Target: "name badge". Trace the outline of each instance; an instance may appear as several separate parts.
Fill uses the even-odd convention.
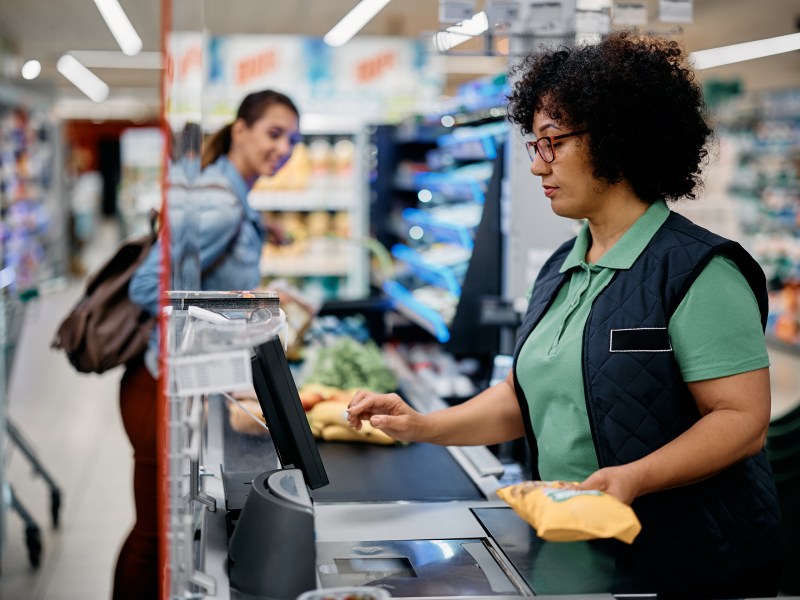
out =
[[[667,328],[646,328],[612,329],[610,332],[610,352],[672,352],[672,347],[668,335]]]

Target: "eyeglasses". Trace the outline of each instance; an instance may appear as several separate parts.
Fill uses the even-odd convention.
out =
[[[534,161],[537,153],[541,156],[542,160],[547,163],[551,163],[556,159],[554,141],[570,137],[583,134],[588,132],[588,130],[580,130],[574,132],[553,136],[544,136],[538,139],[525,142],[526,149],[532,162]]]

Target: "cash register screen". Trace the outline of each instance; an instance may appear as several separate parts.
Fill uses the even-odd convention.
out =
[[[283,467],[292,467],[300,469],[309,488],[314,489],[327,485],[329,481],[316,444],[314,440],[280,341],[275,337],[255,348],[255,354],[252,360],[253,384],[280,461]]]

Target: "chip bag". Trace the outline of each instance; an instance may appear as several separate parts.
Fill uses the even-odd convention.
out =
[[[511,506],[517,514],[534,528],[538,536],[546,541],[579,541],[600,538],[616,538],[630,545],[641,530],[641,525],[632,508],[609,494],[596,490],[579,490],[576,483],[557,481],[526,481],[497,490],[498,496]]]

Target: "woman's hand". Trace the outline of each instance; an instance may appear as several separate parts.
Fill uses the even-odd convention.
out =
[[[349,425],[357,430],[361,429],[362,421],[367,420],[374,427],[381,430],[394,439],[400,441],[420,441],[424,424],[424,415],[414,410],[396,394],[378,394],[359,390],[348,405],[348,417]]]
[[[640,493],[640,481],[631,464],[600,469],[592,474],[585,480],[579,484],[578,489],[583,490],[600,490],[613,496],[625,504],[630,505]]]
[[[272,220],[268,220],[265,224],[267,234],[267,238],[269,242],[275,245],[282,246],[290,244],[292,240],[285,230],[280,224],[276,223]]]

